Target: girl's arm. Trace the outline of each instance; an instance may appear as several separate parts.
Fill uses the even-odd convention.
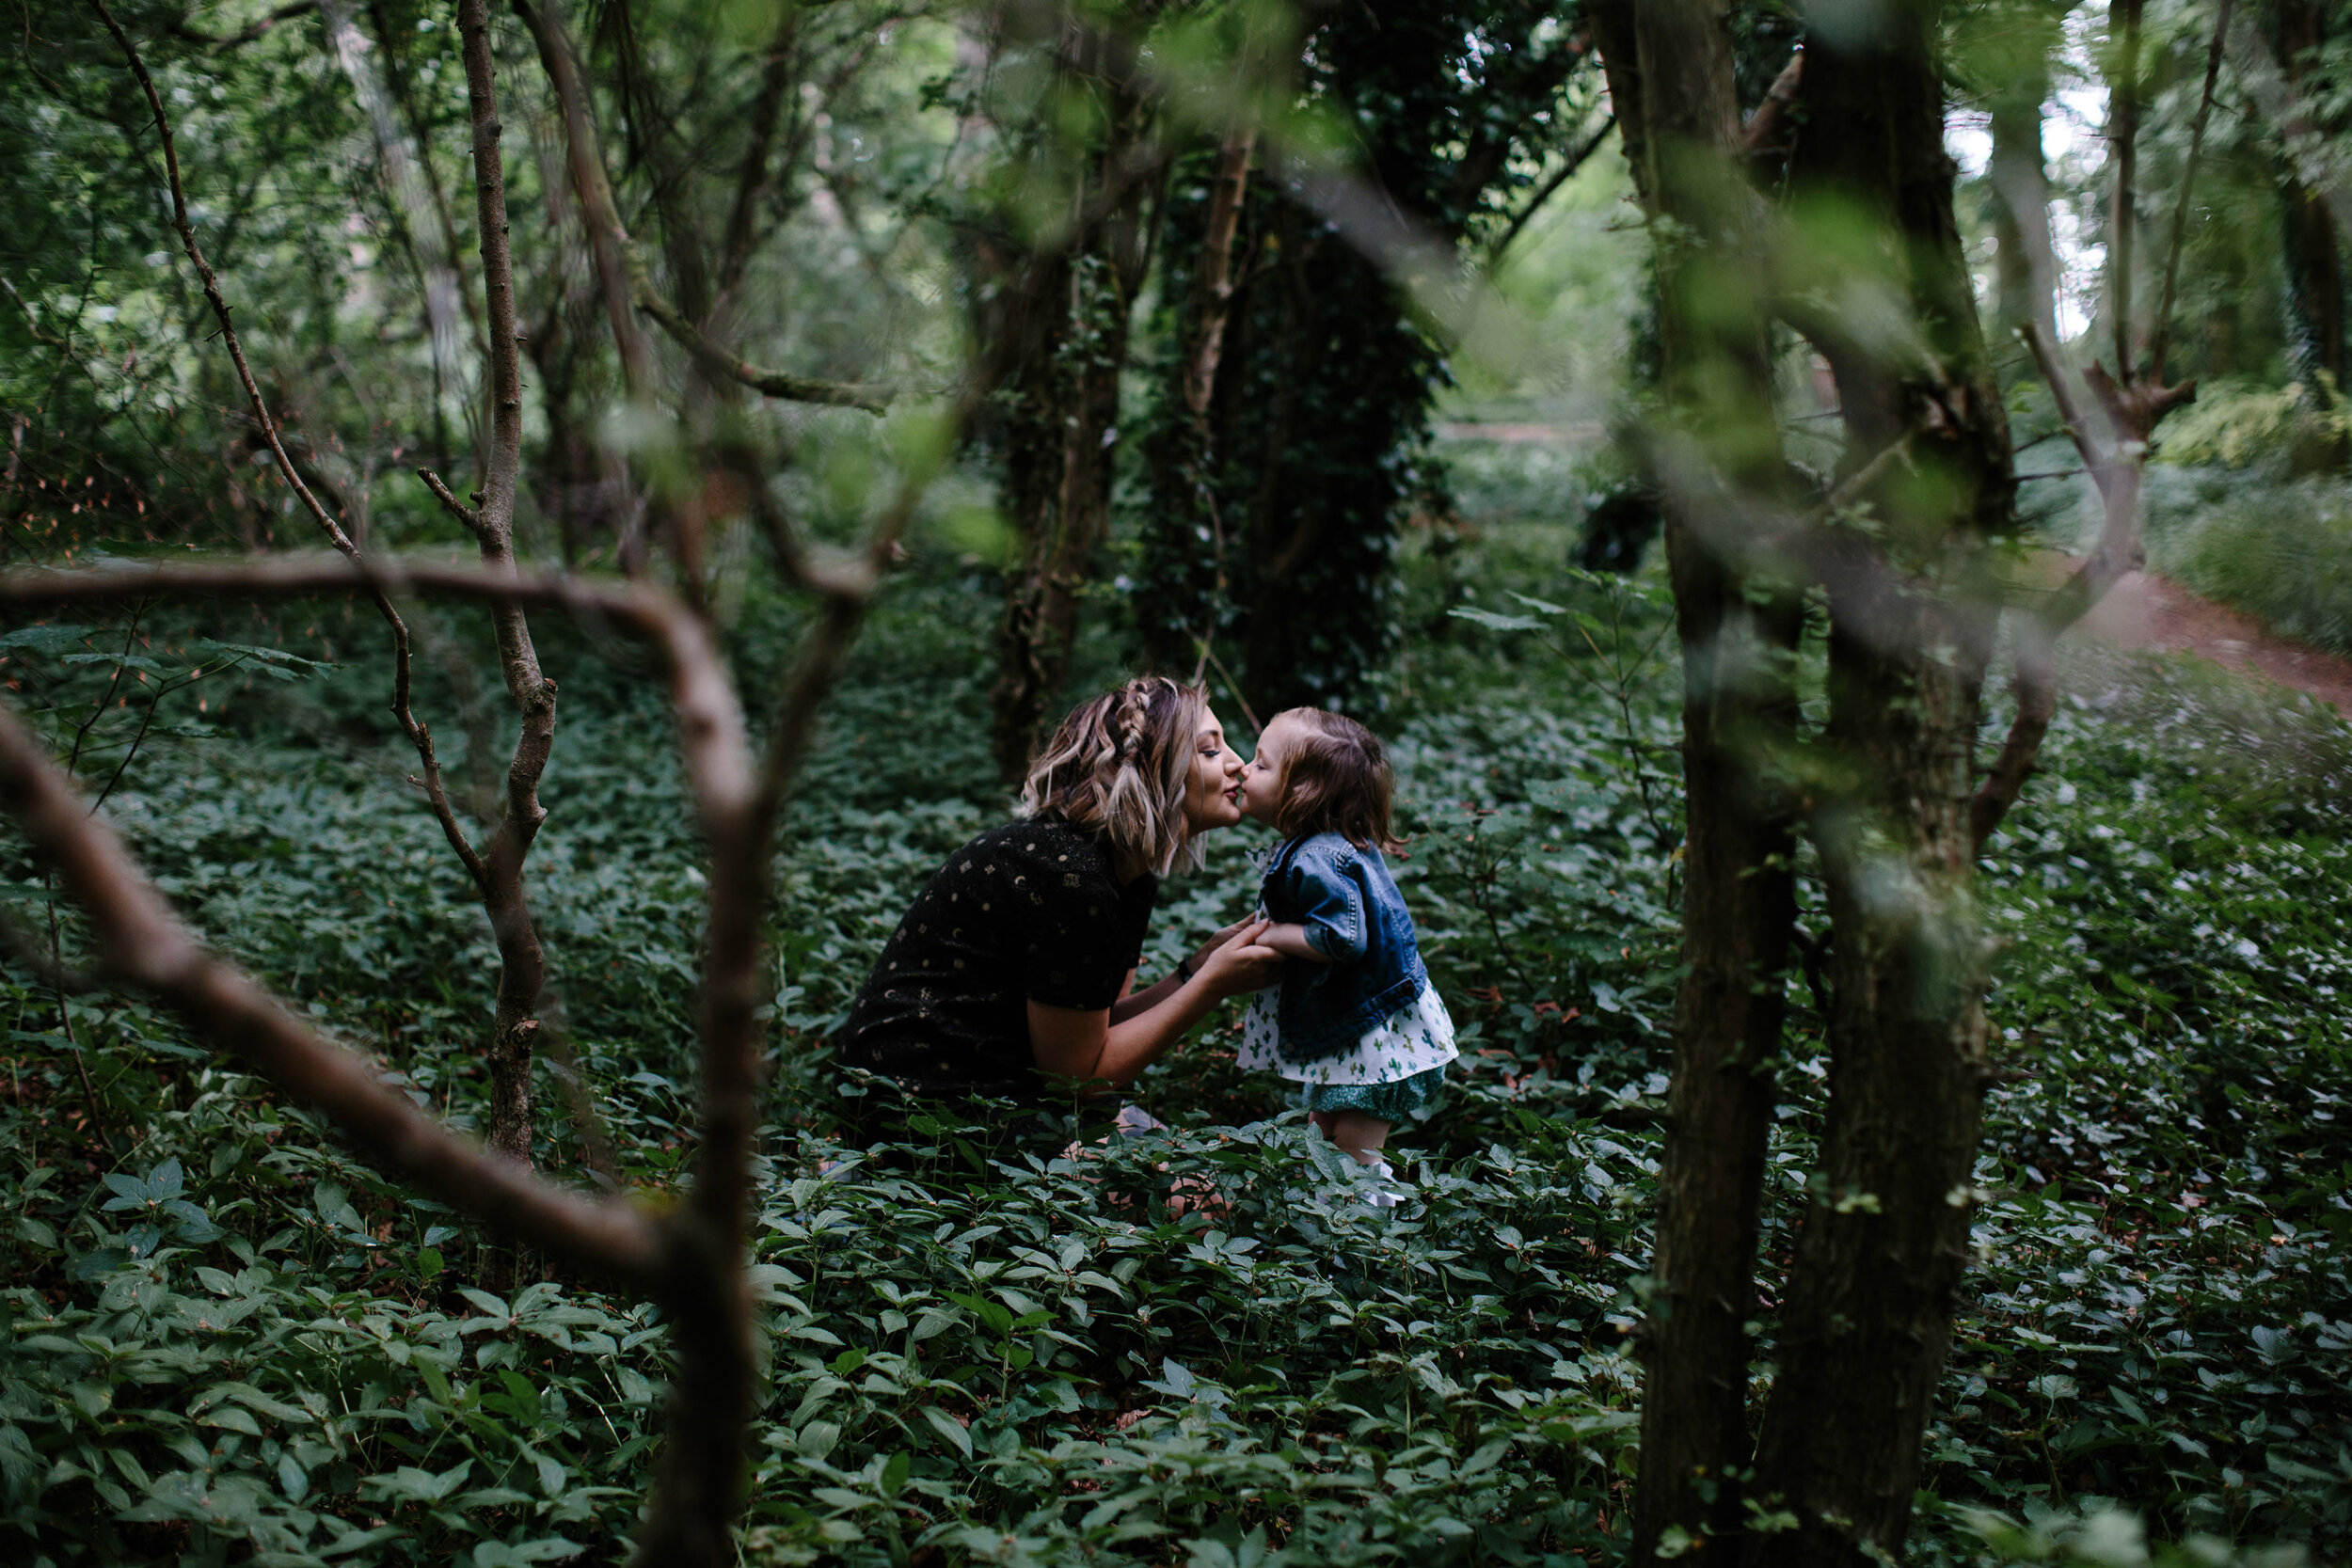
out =
[[[1263,944],[1290,958],[1326,965],[1331,961],[1329,956],[1316,947],[1309,939],[1307,928],[1303,924],[1292,923],[1272,926],[1257,940]]]
[[[1233,940],[1216,949],[1191,978],[1142,1010],[1113,1022],[1113,1009],[1081,1010],[1057,1007],[1031,1000],[1026,1006],[1034,1065],[1056,1078],[1123,1087],[1162,1054],[1218,1002],[1242,991],[1262,989],[1277,980],[1285,958],[1258,942],[1263,924],[1245,927]]]

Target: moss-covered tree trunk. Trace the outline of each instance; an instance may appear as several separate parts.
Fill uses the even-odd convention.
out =
[[[1070,200],[1083,230],[1045,280],[1038,306],[1018,322],[1002,435],[1005,467],[1003,494],[1021,553],[1009,578],[997,638],[998,675],[992,693],[993,750],[1001,775],[1010,782],[1025,772],[1041,727],[1066,677],[1084,594],[1108,530],[1120,416],[1120,380],[1126,362],[1132,311],[1145,267],[1154,187],[1129,169],[1149,109],[1130,85],[1111,78],[1089,52],[1069,57],[1064,73],[1086,87],[1098,112],[1099,133]]]
[[[1344,175],[1303,166],[1242,183],[1231,145],[1190,157],[1172,184],[1162,337],[1178,348],[1160,364],[1136,618],[1148,659],[1181,674],[1201,667],[1237,686],[1260,716],[1288,705],[1363,705],[1397,643],[1391,565],[1406,519],[1442,487],[1424,453],[1432,405],[1448,374],[1443,354],[1391,273],[1414,267],[1426,241],[1450,245],[1501,213],[1548,150],[1580,135],[1577,117],[1561,112],[1564,87],[1593,59],[1581,35],[1537,0],[1401,0],[1369,15],[1309,8],[1303,45],[1289,60],[1296,93],[1347,127],[1352,146]],[[1194,325],[1214,316],[1221,329],[1204,379]],[[1218,193],[1245,189],[1230,241]],[[1204,288],[1219,265],[1231,268],[1224,289]]]

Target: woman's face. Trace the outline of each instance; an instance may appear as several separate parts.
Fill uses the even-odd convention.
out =
[[[1243,764],[1241,758],[1227,745],[1222,726],[1214,714],[1204,709],[1185,793],[1184,809],[1189,830],[1195,833],[1237,823],[1242,815],[1238,798]]]

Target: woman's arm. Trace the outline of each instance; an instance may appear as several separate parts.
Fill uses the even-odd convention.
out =
[[[1110,1009],[1110,1022],[1115,1025],[1166,1001],[1181,988],[1186,976],[1180,971],[1167,974],[1141,992],[1133,992],[1134,972],[1130,973],[1127,984]],[[1232,924],[1215,932],[1188,958],[1188,968],[1196,974],[1205,967],[1211,955],[1261,918],[1253,916]]]
[[[1032,1000],[1026,1004],[1034,1063],[1053,1077],[1122,1087],[1159,1057],[1218,1002],[1241,991],[1262,989],[1279,977],[1283,956],[1259,943],[1264,923],[1253,923],[1211,954],[1190,980],[1173,985],[1166,979],[1133,1001],[1146,1003],[1142,1008],[1114,1021],[1116,1009],[1082,1010],[1057,1007]]]

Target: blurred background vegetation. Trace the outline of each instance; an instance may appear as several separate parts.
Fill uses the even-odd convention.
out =
[[[526,562],[630,568],[699,596],[755,714],[771,702],[813,610],[707,452],[745,448],[771,501],[820,544],[844,546],[941,438],[943,402],[976,360],[1006,372],[927,495],[785,821],[756,1242],[768,1380],[743,1553],[747,1561],[1604,1562],[1624,1550],[1642,1308],[1678,946],[1680,700],[1656,505],[1631,439],[1658,370],[1649,243],[1578,8],[1465,0],[1306,8],[596,1],[570,16],[620,216],[650,293],[686,331],[603,293],[531,27],[494,12],[524,363],[524,484],[516,532]],[[1931,1432],[1914,1559],[1935,1563],[2338,1561],[2352,1550],[2351,733],[2335,710],[2195,660],[2077,647],[2045,763],[1979,886],[2003,942],[1991,1004],[2004,1080],[1991,1090],[1974,1270]],[[649,1308],[539,1275],[480,1290],[471,1222],[416,1198],[134,997],[71,997],[17,963],[0,1106],[0,1539],[12,1561],[604,1561],[621,1552],[658,1439],[662,1329]],[[1402,1134],[1420,1205],[1394,1223],[1354,1203],[1223,1022],[1154,1070],[1161,1138],[1073,1160],[991,1161],[954,1127],[923,1128],[894,1164],[839,1145],[824,1041],[905,900],[941,856],[1004,813],[1007,761],[1074,695],[1149,660],[1210,682],[1243,736],[1295,700],[1361,711],[1393,740],[1410,851],[1399,864],[1438,985],[1466,1027],[1466,1070],[1441,1113]],[[482,1056],[497,950],[454,862],[405,779],[380,628],[342,601],[17,621],[4,633],[10,699],[41,726],[200,929],[420,1102],[485,1126]],[[479,242],[453,12],[411,3],[122,5],[173,116],[197,226],[299,473],[372,551],[471,555],[414,469],[480,484],[486,446]],[[170,229],[150,115],[87,8],[29,2],[0,46],[0,546],[11,565],[311,548]],[[2152,566],[2322,651],[2352,656],[2344,230],[2352,8],[2271,2],[2239,8],[2273,64],[2232,52],[2187,218],[2172,367],[2202,390],[2162,430],[2148,519]],[[629,652],[593,628],[538,628],[564,700],[532,895],[564,1041],[542,1060],[537,1149],[543,1166],[662,1192],[692,1156],[690,1042],[703,877],[664,720]],[[2071,344],[2105,341],[2102,11],[2022,0],[1947,8],[1949,142],[1968,256],[2014,424],[2027,523],[2019,554],[2083,548],[2097,516],[2045,391],[2010,329],[2037,317]],[[499,809],[498,673],[485,616],[419,609],[418,707],[470,822]],[[2139,200],[2157,256],[2185,158],[2214,8],[2153,0]],[[1784,1260],[1821,1132],[1819,975],[1788,974],[1763,1243]],[[1239,841],[1170,887],[1146,976],[1253,890]],[[78,920],[16,840],[1,889],[21,926],[70,955]],[[2037,300],[1998,168],[2041,180],[2062,277]],[[1745,103],[1778,71],[1805,19],[1773,5],[1736,11]],[[1823,372],[1793,335],[1777,341],[1784,414],[1826,424]],[[1524,594],[1583,628],[1552,649],[1505,626]],[[647,335],[655,384],[627,392],[608,312]],[[1041,255],[1048,305],[1007,330],[1009,298]],[[1237,147],[1219,106],[1241,98],[1269,129]],[[1230,231],[1215,221],[1221,170],[1247,173]],[[1140,62],[1089,52],[1095,30],[1141,40]],[[1820,866],[1800,868],[1808,931],[1820,929]],[[1221,1209],[1168,1202],[1171,1183],[1217,1188]],[[1211,394],[1186,400],[1215,321]]]

